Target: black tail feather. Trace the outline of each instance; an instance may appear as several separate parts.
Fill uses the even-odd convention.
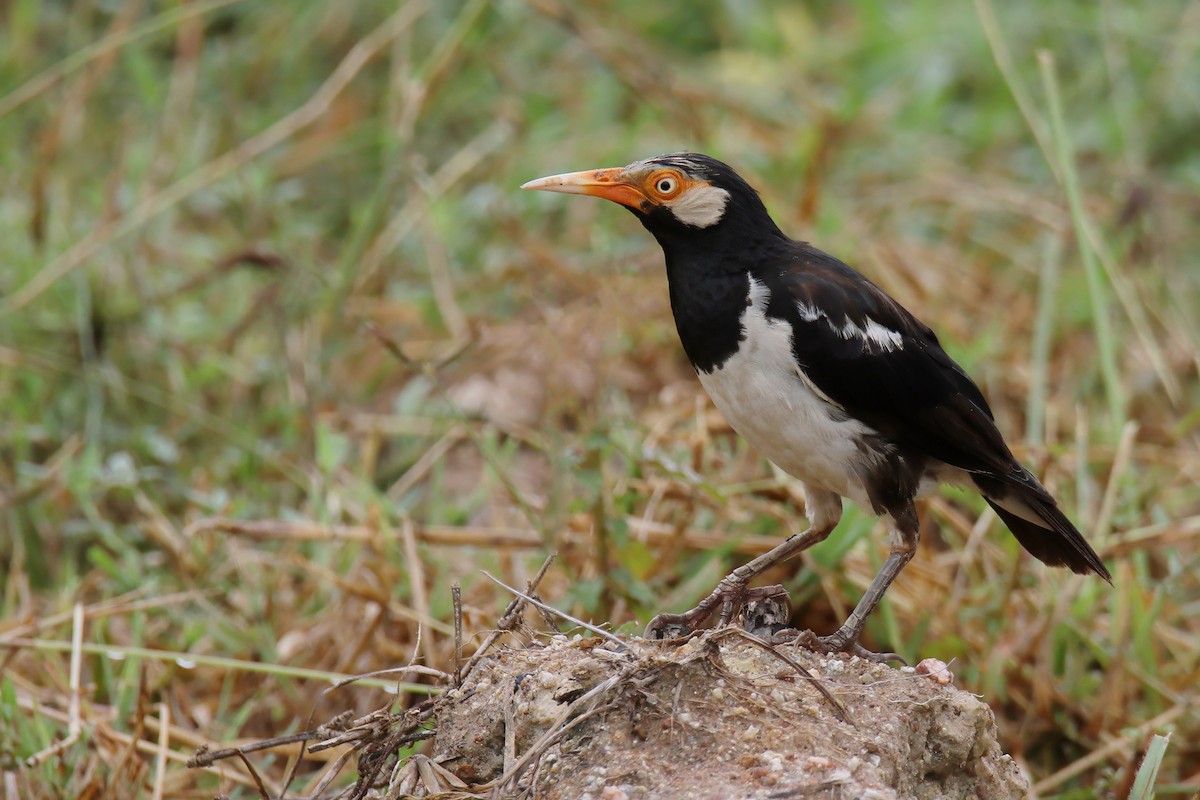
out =
[[[1031,554],[1047,565],[1066,567],[1079,574],[1095,573],[1112,585],[1112,576],[1095,551],[1053,501],[1031,492],[1020,499],[1050,527],[1038,525],[1012,513],[990,498],[985,499],[1025,549]]]

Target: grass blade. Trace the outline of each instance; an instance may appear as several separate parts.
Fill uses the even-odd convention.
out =
[[[1059,237],[1049,234],[1045,239],[1045,249],[1039,279],[1038,301],[1033,340],[1030,374],[1030,388],[1026,408],[1026,439],[1031,446],[1041,446],[1044,442],[1049,364],[1057,303],[1056,298],[1062,259],[1062,243]]]
[[[1055,156],[1069,207],[1086,279],[1092,312],[1092,322],[1099,351],[1101,372],[1109,409],[1109,425],[1113,440],[1118,438],[1125,421],[1125,400],[1116,354],[1116,346],[1106,289],[1097,256],[1088,233],[1088,220],[1084,207],[1071,143],[1065,122],[1053,56],[1049,51],[1040,51],[1038,57],[1043,85],[1049,107]]]
[[[1147,749],[1146,754],[1137,773],[1130,795],[1130,800],[1151,800],[1154,796],[1153,788],[1171,736],[1167,735],[1153,735]]]

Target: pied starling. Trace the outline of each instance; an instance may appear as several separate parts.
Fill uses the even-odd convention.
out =
[[[752,593],[747,583],[765,570],[828,537],[840,519],[843,496],[887,519],[892,549],[880,571],[839,631],[823,638],[804,631],[800,639],[820,651],[868,654],[857,642],[865,622],[892,581],[913,556],[920,537],[914,499],[944,482],[978,490],[1027,551],[1043,562],[1112,580],[1107,568],[1039,481],[1016,460],[997,428],[986,399],[964,370],[945,353],[933,331],[867,278],[833,256],[784,234],[771,218],[756,191],[724,163],[703,154],[679,153],[647,159],[622,167],[554,175],[525,183],[522,188],[597,196],[628,207],[664,250],[672,310],[681,342],[701,382],[731,426],[773,462],[803,483],[809,527],[725,577],[711,595],[685,614],[660,614],[648,625],[647,636],[658,638],[694,630],[720,608],[722,625]]]

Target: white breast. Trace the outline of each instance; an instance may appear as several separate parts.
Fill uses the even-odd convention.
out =
[[[698,372],[699,379],[731,426],[757,449],[786,472],[808,484],[848,497],[863,507],[871,507],[855,467],[868,457],[857,444],[858,438],[873,431],[860,421],[850,418],[803,375],[793,357],[791,324],[764,315],[770,293],[765,285],[751,278],[746,309],[741,319],[744,335],[738,351],[712,373]]]

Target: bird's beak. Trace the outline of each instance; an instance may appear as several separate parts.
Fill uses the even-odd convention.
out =
[[[643,209],[650,201],[630,178],[625,168],[619,167],[553,175],[530,181],[522,185],[521,189],[539,190],[595,196],[637,209]]]

